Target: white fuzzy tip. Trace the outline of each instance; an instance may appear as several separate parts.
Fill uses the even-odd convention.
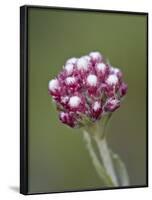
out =
[[[49,81],[49,90],[53,92],[59,88],[59,81],[56,79],[51,79],[53,80]]]
[[[66,113],[62,112],[60,112],[60,116],[62,120],[66,115]]]
[[[66,64],[64,68],[68,74],[71,74],[73,71],[73,67],[74,69],[73,64],[69,63],[67,64]]]
[[[93,106],[93,110],[96,111],[100,109],[101,107],[100,103],[97,101],[96,101]]]
[[[61,120],[66,121],[66,120],[69,116],[69,114],[64,112],[60,112],[60,114],[59,115]]]
[[[114,74],[111,75],[110,74],[106,81],[108,83],[106,84],[113,85],[114,85],[118,83],[118,77]]]
[[[67,85],[70,85],[75,83],[76,81],[74,77],[67,77],[66,80],[65,80]]]
[[[97,66],[96,66],[99,71],[104,72],[106,69],[106,65],[103,63],[98,63]]]
[[[87,70],[88,69],[88,65],[89,63],[87,59],[83,57],[82,57],[78,59],[77,62],[77,69],[80,70]]]
[[[102,58],[102,54],[101,56],[100,52],[91,52],[89,55],[92,59],[97,60],[101,60]]]
[[[90,74],[89,76],[88,74],[87,81],[88,85],[92,86],[96,86],[97,84],[97,76],[92,74]]]
[[[117,68],[111,67],[111,71],[116,74],[121,71]]]
[[[74,57],[69,59],[68,59],[66,63],[67,64],[76,64],[77,60],[78,59]]]
[[[81,100],[78,96],[74,96],[70,98],[69,103],[70,107],[74,108],[78,107],[81,101]]]
[[[87,55],[80,57],[83,58],[87,60],[89,63],[91,61],[91,57]]]

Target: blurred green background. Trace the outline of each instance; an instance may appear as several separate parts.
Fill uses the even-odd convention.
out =
[[[48,94],[48,81],[56,76],[67,59],[74,56],[77,57],[87,54],[91,51],[99,51],[109,59],[112,65],[121,68],[124,74],[124,78],[128,86],[128,92],[126,97],[122,104],[121,108],[116,111],[111,120],[107,129],[108,141],[113,151],[119,154],[127,166],[131,181],[131,186],[146,185],[146,86],[146,25],[146,16],[142,15],[138,15],[114,13],[107,13],[87,12],[67,10],[54,10],[48,9],[30,8],[28,14],[28,43],[29,47],[28,51],[29,57],[29,121],[29,193],[93,189],[105,187],[98,177],[85,146],[82,133],[78,130],[73,130],[60,123],[58,119],[57,113],[52,103],[51,97]]]

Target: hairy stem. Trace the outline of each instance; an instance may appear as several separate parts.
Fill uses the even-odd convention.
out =
[[[103,162],[104,167],[106,170],[108,174],[111,178],[115,186],[116,186],[120,185],[118,183],[117,176],[115,172],[115,169],[114,168],[112,159],[110,153],[107,143],[105,136],[104,138],[100,138],[96,136],[94,138],[96,142],[97,146],[99,150],[100,155]]]
[[[105,169],[102,165],[96,154],[92,145],[91,140],[90,134],[86,131],[83,131],[84,135],[84,139],[86,143],[86,146],[90,155],[91,158],[94,166],[99,176],[106,185],[106,186],[110,186],[111,187],[115,186],[112,180],[110,175],[108,175]]]

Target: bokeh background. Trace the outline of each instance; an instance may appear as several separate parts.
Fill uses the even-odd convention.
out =
[[[118,153],[126,164],[131,180],[131,186],[140,186],[146,184],[146,95],[147,91],[146,84],[147,57],[146,52],[147,47],[146,44],[147,39],[146,26],[147,23],[145,15],[139,15],[116,13],[97,12],[62,10],[35,8],[29,8],[28,17],[28,47],[29,87],[29,93],[28,97],[29,103],[29,150],[28,152],[29,164],[28,168],[29,172],[29,193],[49,192],[79,190],[103,188],[104,185],[97,175],[86,148],[81,131],[71,129],[60,123],[58,119],[57,113],[52,103],[51,97],[48,94],[48,82],[58,74],[66,60],[71,57],[78,57],[87,54],[91,51],[99,51],[108,58],[113,66],[121,68],[124,74],[124,78],[128,86],[128,93],[120,108],[114,114],[107,128],[108,142],[114,152]]]

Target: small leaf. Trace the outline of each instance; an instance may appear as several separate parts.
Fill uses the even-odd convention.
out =
[[[117,154],[116,154],[111,151],[110,151],[112,159],[113,159],[113,163],[117,174],[117,177],[119,181],[120,186],[129,186],[129,178],[126,167],[124,163]]]

